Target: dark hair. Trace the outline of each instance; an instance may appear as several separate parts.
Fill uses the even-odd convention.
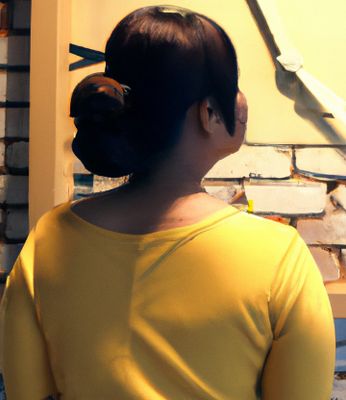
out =
[[[93,74],[85,78],[76,87],[71,98],[71,116],[75,117],[75,124],[78,130],[72,145],[73,151],[87,169],[98,175],[116,177],[132,174],[139,174],[149,169],[170,150],[179,139],[186,112],[191,105],[209,96],[214,99],[230,135],[234,133],[235,117],[235,101],[238,90],[238,71],[236,54],[230,39],[222,28],[206,16],[179,7],[167,6],[154,6],[139,9],[126,16],[115,28],[107,41],[105,55],[106,66],[105,73]]]

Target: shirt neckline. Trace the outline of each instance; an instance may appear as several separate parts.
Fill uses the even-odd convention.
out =
[[[76,214],[72,209],[72,205],[77,201],[74,200],[65,203],[65,210],[67,214],[74,222],[87,229],[112,238],[116,238],[125,241],[130,241],[134,242],[139,241],[145,241],[155,239],[168,239],[175,240],[180,237],[185,233],[213,225],[241,211],[240,210],[230,205],[226,205],[225,207],[210,214],[195,223],[163,230],[140,234],[133,234],[117,231],[110,230],[97,225],[90,222]]]

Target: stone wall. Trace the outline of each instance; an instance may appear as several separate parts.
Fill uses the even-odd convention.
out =
[[[296,227],[308,245],[319,266],[325,282],[335,280],[346,277],[346,146],[340,146],[336,148],[325,147],[281,146],[252,146],[244,145],[238,153],[219,162],[209,171],[205,178],[205,185],[216,195],[232,202],[232,196],[243,190],[247,200],[251,201],[252,211],[256,214],[275,219]],[[230,195],[225,192],[226,187]]]
[[[6,2],[0,2],[1,12],[0,45],[0,281],[4,282],[6,274],[11,268],[17,256],[28,233],[28,150],[29,104],[29,68],[30,46],[30,10],[31,2],[27,0],[14,0]]]

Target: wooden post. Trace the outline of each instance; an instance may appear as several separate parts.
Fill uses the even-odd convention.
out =
[[[67,201],[73,193],[72,156],[70,149],[72,137],[72,121],[68,118],[69,112],[69,87],[70,76],[68,68],[69,64],[69,49],[71,25],[71,0],[32,0],[31,31],[30,88],[29,184],[29,219],[31,228],[42,214],[58,204]]]

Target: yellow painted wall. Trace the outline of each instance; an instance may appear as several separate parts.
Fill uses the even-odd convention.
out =
[[[174,0],[171,4],[189,8],[208,15],[222,25],[230,36],[237,50],[241,74],[240,86],[247,96],[250,109],[247,139],[249,143],[315,144],[346,143],[346,127],[329,118],[324,120],[318,113],[310,110],[311,105],[307,96],[302,93],[300,87],[292,85],[287,73],[279,75],[281,86],[293,88],[298,95],[298,102],[281,93],[278,88],[273,60],[245,0]],[[323,0],[275,0],[285,28],[292,42],[304,57],[306,69],[341,97],[346,97],[346,80],[343,75],[346,70],[346,55],[344,49],[346,41],[346,2],[342,0],[334,0],[327,2]],[[76,44],[103,51],[106,41],[114,26],[120,19],[133,10],[142,6],[163,4],[159,1],[147,0],[97,0],[72,0],[72,20],[71,41]],[[72,73],[71,88],[85,75],[91,72],[103,70],[103,64]]]

